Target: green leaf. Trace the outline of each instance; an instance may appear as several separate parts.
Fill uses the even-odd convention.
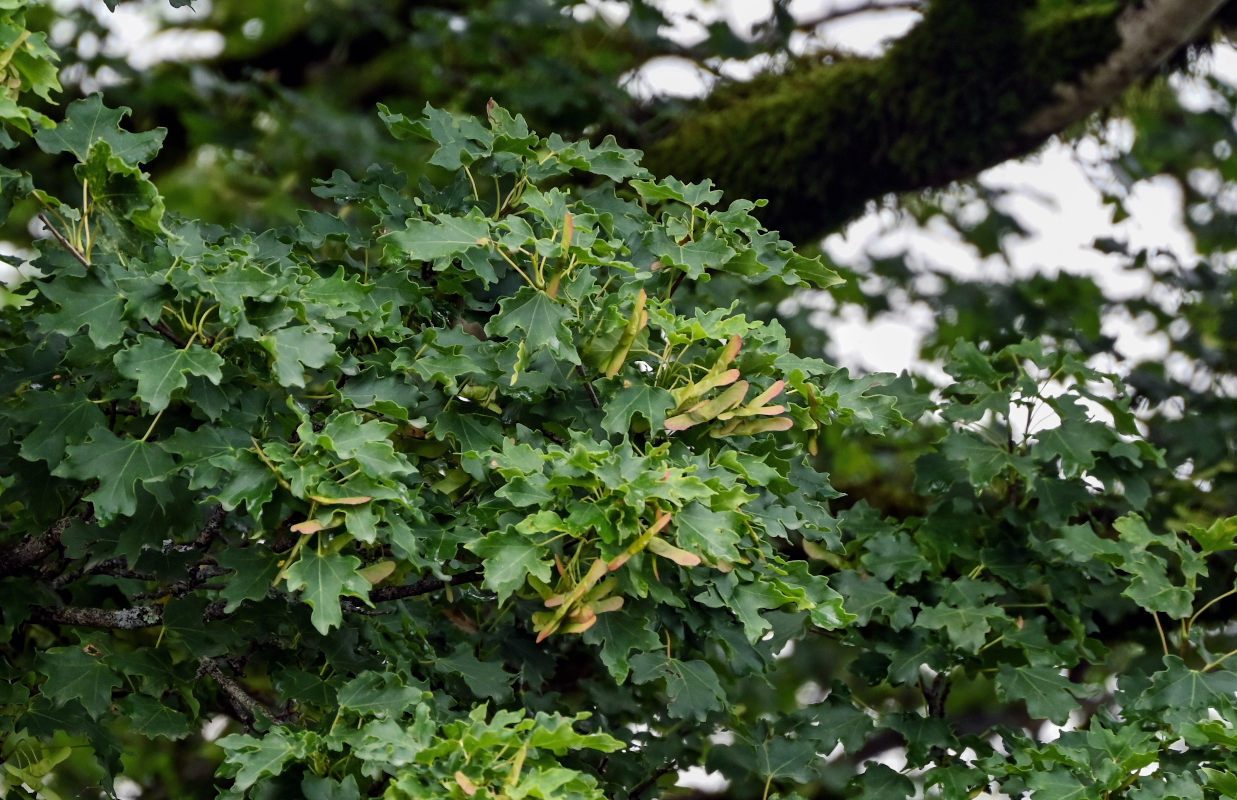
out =
[[[994,605],[976,606],[959,606],[947,602],[921,609],[914,623],[915,627],[933,630],[944,629],[952,643],[963,650],[976,654],[984,643],[987,635],[991,628],[991,619],[1004,616],[1000,608]]]
[[[620,684],[625,682],[630,672],[629,654],[634,650],[649,651],[657,649],[662,643],[652,621],[626,608],[598,615],[595,624],[583,633],[584,641],[593,646],[601,645],[600,656],[614,680]]]
[[[469,543],[467,547],[483,559],[484,584],[497,594],[499,603],[503,603],[516,590],[525,584],[530,574],[543,582],[549,583],[553,566],[548,549],[538,544],[530,537],[512,527],[501,531],[493,531],[479,541]]]
[[[998,689],[1004,699],[1025,701],[1028,713],[1034,718],[1047,719],[1059,725],[1065,724],[1071,712],[1078,708],[1079,704],[1071,693],[1072,685],[1068,679],[1060,674],[1061,670],[1051,667],[1016,666],[1006,663],[999,666],[996,679]]]
[[[940,451],[948,458],[964,465],[973,486],[977,488],[987,486],[999,475],[1013,468],[1025,477],[1030,477],[1025,458],[1010,454],[1007,450],[988,441],[973,433],[962,431],[953,433],[946,437]]]
[[[1209,708],[1221,705],[1237,691],[1237,674],[1226,670],[1207,672],[1188,668],[1183,660],[1176,656],[1163,656],[1164,670],[1153,674],[1151,687],[1142,693],[1135,704],[1141,709],[1163,709],[1169,720],[1196,722],[1207,717]]]
[[[263,600],[271,588],[280,568],[280,562],[274,553],[259,545],[252,545],[245,548],[233,547],[219,552],[215,557],[219,566],[232,571],[232,575],[220,591],[219,596],[226,601],[224,613],[229,614],[236,610],[246,600]]]
[[[120,128],[120,121],[131,112],[129,108],[108,109],[103,104],[102,95],[97,93],[83,99],[75,101],[67,107],[64,120],[53,128],[40,130],[35,137],[36,142],[43,151],[50,154],[70,151],[81,161],[86,161],[92,145],[97,141],[104,141],[110,145],[112,156],[131,168],[150,160],[159,151],[167,131],[161,128],[137,134],[126,132]]]
[[[1187,533],[1196,540],[1205,553],[1214,553],[1228,550],[1237,549],[1237,516],[1218,519],[1205,529],[1197,525],[1187,525]]]
[[[541,291],[525,286],[518,291],[515,296],[501,301],[500,310],[485,326],[485,332],[490,336],[499,336],[513,339],[522,338],[526,347],[531,353],[546,350],[556,357],[578,365],[580,361],[566,323],[574,318],[570,309]],[[523,332],[523,337],[512,336],[517,329]]]
[[[675,538],[679,546],[712,562],[722,561],[732,563],[737,562],[742,558],[737,548],[740,539],[741,515],[731,511],[715,512],[698,502],[692,502],[673,515],[673,522]]]
[[[112,691],[121,685],[120,677],[102,662],[101,655],[93,645],[51,647],[38,656],[38,670],[48,678],[42,686],[41,692],[59,705],[74,700],[79,701],[91,716],[96,719],[107,710],[111,702]]]
[[[290,590],[301,590],[303,599],[312,607],[311,621],[320,634],[327,635],[332,627],[337,627],[342,623],[341,596],[357,597],[368,603],[368,593],[371,587],[367,580],[356,571],[362,566],[361,560],[351,555],[346,556],[336,553],[319,554],[314,548],[305,548],[297,561],[287,570],[287,585]]]
[[[1093,800],[1095,796],[1095,789],[1090,782],[1084,783],[1065,769],[1040,770],[1035,772],[1028,783],[1034,791],[1035,797],[1051,798],[1055,800]]]
[[[503,670],[501,664],[491,661],[481,661],[474,655],[472,647],[465,643],[458,644],[449,656],[438,658],[435,663],[436,668],[442,671],[460,675],[476,697],[487,697],[501,703],[511,697],[511,684],[515,676]]]
[[[118,516],[133,515],[137,505],[136,486],[140,483],[148,488],[165,478],[175,467],[172,458],[156,444],[133,439],[122,439],[100,425],[90,432],[90,440],[85,444],[67,447],[67,458],[53,471],[54,475],[82,480],[99,480],[98,487],[86,496],[94,504],[96,513],[102,521],[109,521]]]
[[[692,718],[703,721],[709,711],[722,710],[725,696],[714,670],[706,662],[699,660],[682,661],[668,657],[663,653],[639,653],[631,659],[633,682],[641,684],[664,678],[666,683],[666,693],[669,699],[668,710],[672,716],[683,719]]]
[[[60,306],[58,311],[41,315],[35,320],[42,330],[71,336],[86,326],[91,340],[97,348],[104,349],[119,342],[125,331],[122,315],[124,308],[124,299],[116,289],[109,287],[90,277],[82,278],[69,278],[63,277],[48,283],[39,285],[41,293]]]
[[[95,403],[90,402],[80,390],[70,388],[57,391],[32,391],[24,396],[25,406],[21,412],[22,418],[38,420],[38,425],[21,440],[20,455],[29,461],[42,460],[54,469],[61,463],[66,451],[66,445],[81,444],[93,428],[106,425],[106,419]]]
[[[221,738],[216,742],[226,752],[226,765],[236,770],[235,788],[242,791],[252,786],[262,777],[280,775],[288,761],[306,756],[313,733],[309,731],[292,732],[284,728],[277,727],[267,731],[259,738],[247,735],[233,734]]]
[[[468,217],[460,217],[445,215],[436,215],[437,223],[409,218],[403,231],[394,231],[383,236],[382,240],[389,243],[413,260],[432,261],[461,253],[467,250],[481,246],[487,246],[489,239],[489,223],[480,212],[474,210]]]
[[[822,255],[809,258],[793,253],[786,265],[786,272],[796,274],[817,288],[824,289],[840,284],[845,283],[844,279],[833,270],[823,264]]]
[[[647,246],[666,263],[680,268],[685,272],[688,279],[696,279],[702,276],[708,269],[721,267],[735,255],[735,250],[718,237],[708,233],[699,239],[691,240],[681,244],[677,242],[662,229],[654,229]]]
[[[605,414],[601,423],[603,430],[611,434],[626,434],[632,430],[632,420],[637,415],[643,418],[650,431],[660,431],[664,423],[667,412],[675,406],[675,400],[671,393],[663,389],[643,383],[629,384],[604,403]]]
[[[167,706],[150,696],[139,694],[131,694],[119,702],[120,709],[129,721],[133,731],[149,737],[163,737],[170,740],[179,740],[191,734],[194,730],[185,714]]]
[[[421,698],[422,692],[419,688],[406,686],[397,674],[367,670],[339,688],[337,701],[341,710],[353,711],[362,716],[370,716],[398,718]]]
[[[122,376],[137,380],[137,396],[145,402],[150,412],[157,413],[168,406],[172,393],[187,386],[186,375],[202,376],[217,386],[222,378],[221,368],[224,362],[219,355],[196,344],[179,350],[162,338],[147,336],[115,355],[114,362]]]
[[[684,183],[672,175],[656,181],[632,180],[630,184],[644,200],[653,201],[676,200],[691,206],[698,206],[706,204],[715,204],[721,200],[723,192],[712,188],[712,181],[706,180],[699,183]]]
[[[337,355],[332,332],[315,330],[304,326],[284,328],[262,337],[260,341],[263,346],[274,358],[274,367],[279,385],[287,387],[305,387],[305,368],[316,369],[323,367]]]

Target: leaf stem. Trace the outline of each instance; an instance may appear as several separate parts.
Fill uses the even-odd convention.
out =
[[[1237,593],[1237,586],[1215,597],[1206,603],[1195,612],[1187,621],[1187,629],[1193,626],[1200,615],[1213,605],[1220,601]]]
[[[255,451],[260,460],[270,469],[279,485],[286,490],[291,490],[291,485],[280,473],[278,468],[265,453],[255,437],[251,437]]]
[[[1202,672],[1209,672],[1217,667],[1230,657],[1237,654],[1237,649],[1233,649],[1225,653],[1218,658],[1210,662],[1203,667]]]
[[[166,408],[158,412],[145,433],[140,440],[142,442],[146,442],[147,440],[152,434],[157,424],[166,410]]]
[[[1169,648],[1166,639],[1165,633],[1161,624],[1158,618],[1158,613],[1153,611],[1151,613],[1162,644],[1164,655],[1169,655]]]
[[[501,257],[534,289],[538,289],[541,287],[531,279],[525,271],[518,266],[503,250],[499,245],[495,248]]]

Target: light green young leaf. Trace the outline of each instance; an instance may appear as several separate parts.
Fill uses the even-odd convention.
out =
[[[289,760],[303,758],[309,751],[310,739],[316,735],[309,731],[293,732],[285,728],[279,727],[265,732],[260,738],[241,734],[233,734],[220,738],[217,743],[226,752],[226,764],[238,768],[235,780],[235,788],[242,791],[254,785],[260,778],[280,775]]]

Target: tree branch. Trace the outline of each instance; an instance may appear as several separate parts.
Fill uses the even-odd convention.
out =
[[[137,606],[132,608],[111,610],[107,609],[67,606],[52,608],[35,607],[31,609],[31,620],[43,624],[56,624],[116,630],[135,630],[162,625],[163,607],[157,606]]]
[[[277,713],[251,695],[234,679],[223,673],[216,659],[204,656],[199,658],[201,672],[209,675],[213,678],[240,720],[248,725],[256,719],[258,713],[276,722],[285,722],[288,715],[282,712]]]
[[[882,195],[944,185],[1038,148],[1051,135],[1095,111],[1196,37],[1223,0],[1149,0],[1120,4],[1084,4],[1042,10],[1030,0],[935,0],[925,6],[922,20],[878,59],[799,59],[746,83],[723,84],[708,98],[680,115],[676,129],[645,141],[645,165],[654,172],[691,180],[712,179],[730,195],[769,200],[759,215],[764,224],[793,240],[811,238],[836,228]]]
[[[452,576],[448,582],[435,578],[427,578],[408,585],[381,588],[372,590],[369,594],[370,601],[381,602],[403,599],[426,594],[451,586],[480,582],[483,576],[482,570],[478,568]]]
[[[1059,102],[1038,112],[1025,123],[1023,130],[1028,136],[1047,137],[1081,120],[1109,103],[1135,81],[1160,65],[1178,50],[1196,37],[1226,0],[1148,0],[1148,2],[1130,5],[1117,21],[1121,43],[1102,64],[1084,74],[1079,82],[1057,87]]]
[[[180,349],[184,349],[187,345],[187,342],[173,331],[171,329],[164,320],[160,319],[152,323],[148,319],[147,322],[152,328],[163,336]]]
[[[59,547],[61,536],[72,522],[73,518],[67,517],[59,520],[41,535],[28,537],[14,545],[0,550],[0,577],[17,575],[29,566],[36,564]]]
[[[206,523],[192,544],[199,549],[206,549],[219,534],[227,512],[221,504],[215,504],[207,515]]]

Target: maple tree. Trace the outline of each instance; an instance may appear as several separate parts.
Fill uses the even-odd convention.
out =
[[[517,111],[490,104],[482,118],[436,108],[371,111],[385,144],[418,179],[379,159],[308,182],[304,206],[281,222],[221,226],[183,215],[152,177],[166,132],[127,125],[128,110],[91,93],[46,116],[60,90],[53,51],[16,1],[0,4],[6,59],[5,147],[31,156],[0,169],[0,191],[9,222],[46,228],[27,260],[6,257],[25,277],[0,291],[0,624],[6,684],[0,695],[0,785],[16,796],[67,797],[126,778],[148,797],[633,798],[674,795],[678,771],[699,764],[721,772],[735,797],[891,797],[1216,798],[1237,796],[1231,599],[1237,516],[1182,465],[1226,486],[1232,472],[1226,438],[1148,437],[1141,424],[1199,424],[1134,405],[1154,396],[1147,366],[1117,374],[1087,357],[1097,345],[1049,316],[1034,330],[1035,281],[978,288],[954,281],[924,301],[949,308],[933,345],[950,380],[938,388],[913,375],[855,375],[804,353],[802,327],[764,314],[772,299],[807,289],[855,303],[859,279],[764,227],[764,203],[648,171],[638,151],[609,138],[578,140],[535,132]],[[1204,267],[1165,278],[1198,293],[1180,315],[1191,326],[1177,348],[1224,370],[1228,272]],[[1155,143],[1159,114],[1140,121],[1144,148],[1131,163],[1182,173],[1198,167],[1198,142]],[[968,290],[1013,313],[966,317],[954,295]],[[924,218],[949,214],[927,198],[916,209]],[[1222,392],[1210,391],[1216,420],[1228,409]],[[1042,722],[1072,727],[1049,741]],[[1216,128],[1186,127],[1203,142]],[[905,268],[891,258],[876,277]]]

